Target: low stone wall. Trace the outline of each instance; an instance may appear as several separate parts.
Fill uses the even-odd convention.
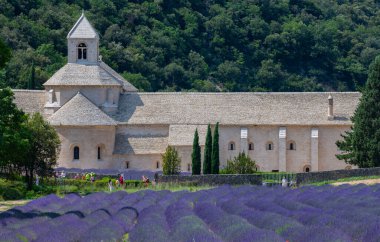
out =
[[[158,176],[158,183],[175,183],[197,185],[222,185],[226,184],[235,185],[249,184],[256,185],[262,185],[262,176],[260,175],[249,174],[245,175],[224,175],[226,174],[215,175],[209,174],[211,175],[201,175],[183,176],[179,175],[167,176],[162,175]]]
[[[347,170],[340,170],[328,171],[316,172],[302,173],[298,173],[296,176],[297,185],[307,184],[310,183],[326,181],[331,180],[335,180],[343,178],[353,177],[364,176],[380,176],[380,167],[376,168],[366,168]]]

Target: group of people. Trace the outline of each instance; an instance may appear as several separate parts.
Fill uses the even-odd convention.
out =
[[[116,188],[120,188],[120,187],[124,188],[125,187],[125,183],[124,174],[119,174],[117,180],[116,178],[114,183]],[[147,187],[148,186],[150,182],[149,178],[144,175],[142,175],[142,181],[145,187]],[[112,192],[114,187],[112,179],[109,179],[108,183],[109,191]]]
[[[89,172],[91,173],[82,173],[82,174],[81,176],[78,172],[75,176],[74,179],[78,180],[82,179],[80,180],[84,180],[94,182],[95,180],[95,173],[93,172]]]

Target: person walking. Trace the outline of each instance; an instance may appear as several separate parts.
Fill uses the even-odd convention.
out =
[[[113,190],[112,181],[110,178],[108,183],[109,189],[109,191],[112,192]]]
[[[288,183],[287,185],[287,179],[284,177],[283,176],[282,183],[282,187],[287,187]]]

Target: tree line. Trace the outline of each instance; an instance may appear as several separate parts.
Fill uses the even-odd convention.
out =
[[[380,26],[379,22],[380,10],[380,2],[375,0],[352,1],[348,0],[280,0],[276,1],[260,0],[212,0],[206,1],[184,0],[173,1],[133,0],[126,1],[106,0],[53,0],[26,1],[16,0],[10,1],[0,0],[0,49],[11,49],[11,58],[7,65],[0,71],[0,85],[15,88],[42,88],[42,84],[66,63],[67,47],[66,36],[84,8],[87,17],[101,35],[100,52],[106,62],[142,91],[326,91],[335,90],[340,91],[357,90],[364,85],[367,75],[367,68],[376,55],[380,54]]]

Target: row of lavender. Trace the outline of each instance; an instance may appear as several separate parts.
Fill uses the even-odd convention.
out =
[[[72,193],[62,198],[52,195],[32,201],[26,205],[9,210],[0,214],[0,241],[107,241],[120,239],[128,232],[130,241],[284,241],[380,241],[380,206],[380,185],[371,186],[359,185],[334,187],[330,186],[314,187],[304,187],[297,189],[288,189],[251,186],[242,186],[238,187],[224,186],[209,190],[194,192],[145,191],[129,194],[125,192],[105,193],[97,193],[82,197]]]

